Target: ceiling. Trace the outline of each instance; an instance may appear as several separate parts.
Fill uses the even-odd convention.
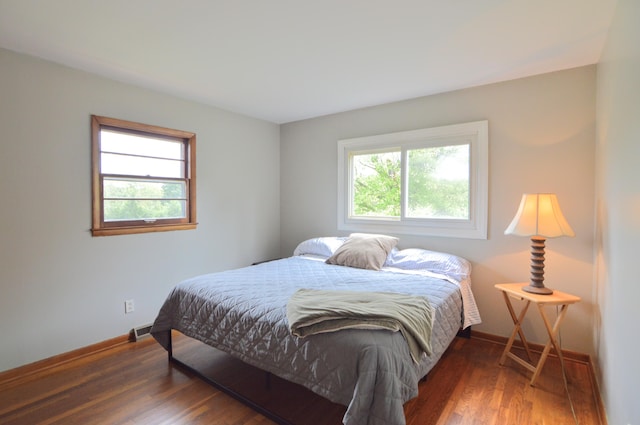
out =
[[[277,123],[284,123],[364,107],[574,67],[598,63],[617,0],[219,0],[0,0],[0,47],[46,59],[85,71]]]

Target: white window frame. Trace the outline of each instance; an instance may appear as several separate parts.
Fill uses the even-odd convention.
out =
[[[488,121],[485,120],[430,128],[340,140],[338,142],[338,197],[337,201],[338,211],[338,230],[380,233],[390,233],[477,239],[487,239],[488,205]],[[418,219],[405,217],[403,206],[400,219],[393,219],[350,216],[352,178],[350,161],[351,153],[398,148],[402,151],[403,188],[401,197],[404,205],[406,198],[405,190],[407,175],[405,171],[407,149],[418,147],[430,147],[456,145],[457,144],[470,144],[470,167],[469,182],[470,198],[468,219]]]

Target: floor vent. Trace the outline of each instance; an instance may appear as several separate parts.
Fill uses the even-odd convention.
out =
[[[147,324],[149,325],[145,325],[132,329],[130,333],[130,339],[134,342],[139,340],[150,335],[150,333],[152,326],[151,324]]]

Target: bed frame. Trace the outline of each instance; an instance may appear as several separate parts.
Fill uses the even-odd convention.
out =
[[[296,425],[281,416],[267,409],[228,386],[208,376],[191,366],[176,358],[173,354],[173,345],[172,330],[167,331],[169,344],[167,352],[169,363],[196,376],[208,384],[237,400],[243,404],[251,408],[279,425]],[[471,327],[459,331],[456,336],[459,337],[469,339],[471,335]],[[265,387],[270,390],[271,384],[271,379],[272,373],[265,371]],[[428,374],[420,379],[420,381],[426,381]]]
[[[168,334],[169,346],[167,351],[169,363],[177,366],[196,376],[217,389],[230,396],[261,414],[265,416],[279,425],[295,425],[277,414],[263,407],[231,388],[202,373],[193,367],[174,357],[173,352],[173,344],[172,331],[169,329]],[[268,390],[271,384],[271,373],[265,371],[265,385]]]

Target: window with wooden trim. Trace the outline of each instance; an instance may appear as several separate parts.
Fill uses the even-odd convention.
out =
[[[196,137],[195,133],[93,115],[91,119],[92,135],[92,234],[96,236],[194,229],[196,225],[196,194],[195,161]]]

